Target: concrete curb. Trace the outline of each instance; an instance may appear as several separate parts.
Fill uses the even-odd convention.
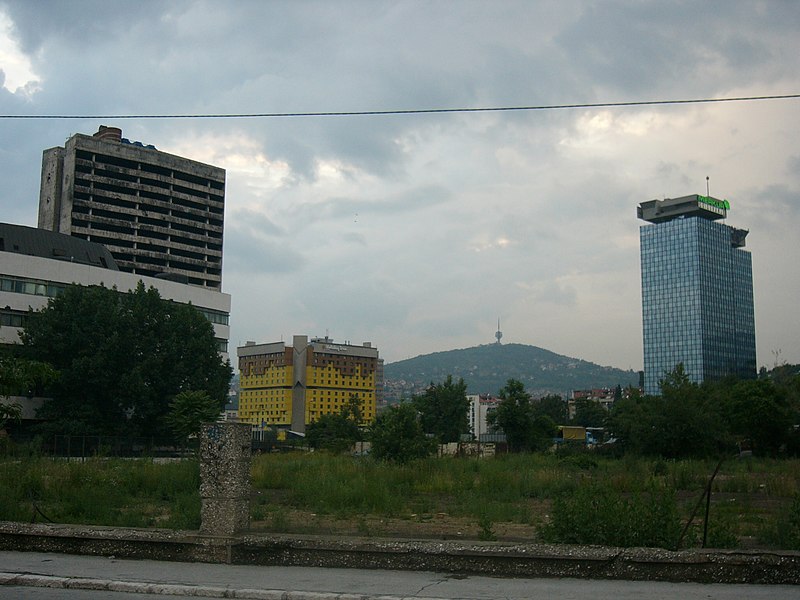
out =
[[[224,588],[220,587],[121,581],[85,578],[77,578],[0,572],[0,586],[42,587],[64,589],[102,591],[204,598],[222,598],[256,600],[405,600],[398,596],[379,596],[314,592],[252,589],[248,588]],[[414,596],[414,600],[444,600],[439,598]]]
[[[43,552],[171,561],[271,566],[290,566],[428,571],[515,578],[563,578],[710,583],[800,584],[800,552],[762,552],[707,550],[672,551],[649,548],[618,548],[497,542],[445,541],[246,534],[228,537],[212,537],[189,531],[0,522],[0,550]]]

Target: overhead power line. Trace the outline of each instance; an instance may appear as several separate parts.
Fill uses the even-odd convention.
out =
[[[695,104],[721,103],[791,99],[800,99],[800,94],[785,94],[781,95],[748,96],[742,97],[641,101],[544,105],[461,108],[400,109],[394,110],[348,111],[248,113],[148,114],[95,114],[77,115],[73,114],[15,115],[0,115],[0,119],[106,119],[110,120],[125,119],[243,119],[266,118],[316,117],[370,116],[464,113],[510,112],[517,111],[537,111],[567,109],[581,109]]]

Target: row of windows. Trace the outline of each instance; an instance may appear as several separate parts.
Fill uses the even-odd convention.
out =
[[[160,198],[150,198],[155,195],[142,192],[140,197],[145,197],[164,201],[168,205],[162,206],[157,203],[147,202],[149,203],[127,201],[118,197],[113,197],[97,194],[95,189],[93,194],[84,193],[79,191],[74,194],[78,201],[73,206],[73,213],[101,216],[118,220],[126,220],[132,222],[138,218],[138,222],[159,225],[166,221],[174,222],[179,219],[196,223],[202,226],[207,225],[211,227],[222,228],[224,223],[221,219],[209,217],[207,213],[197,214],[186,212],[187,208],[182,206],[183,210],[178,210],[171,206],[168,197]],[[108,211],[103,208],[109,206],[125,209],[131,212],[119,211]],[[151,216],[159,216],[159,219],[152,219]]]
[[[27,319],[27,315],[3,310],[0,310],[0,326],[21,328],[26,326]]]
[[[64,291],[66,285],[62,283],[3,275],[0,275],[0,291],[31,295],[35,295],[47,297],[55,297]],[[223,325],[229,325],[229,314],[224,312],[194,307],[210,321],[210,322]],[[227,353],[227,343],[225,351]]]
[[[76,178],[74,192],[76,197],[83,201],[101,205],[110,204],[124,208],[138,210],[166,215],[170,214],[174,217],[197,220],[203,223],[207,220],[212,225],[222,227],[223,209],[204,205],[190,200],[141,188],[134,189],[80,178]],[[175,207],[180,207],[184,211],[178,211]]]
[[[6,276],[0,277],[0,291],[31,295],[36,295],[50,297],[54,297],[61,293],[65,289],[65,285],[52,282],[22,278],[14,278]]]
[[[291,372],[284,368],[270,368],[260,373],[256,372],[248,365],[243,365],[240,369],[248,387],[253,387],[261,385],[282,385],[291,379]],[[310,379],[309,386],[319,386],[354,387],[358,388],[369,387],[373,380],[372,374],[364,375],[343,375],[333,374],[332,378],[329,373],[329,377],[323,379],[312,375]]]
[[[212,323],[223,325],[229,325],[229,314],[224,312],[201,308],[195,307],[198,311],[202,314]]]
[[[175,222],[158,219],[151,219],[147,217],[138,217],[138,223],[131,215],[129,219],[121,219],[118,215],[114,217],[103,217],[96,208],[92,214],[76,212],[72,220],[74,227],[97,229],[103,231],[108,231],[132,236],[137,235],[152,237],[149,233],[157,228],[162,235],[173,235],[173,241],[189,245],[203,247],[213,239],[222,239],[222,233],[199,227],[192,227]],[[180,237],[176,236],[175,232],[179,232]],[[195,237],[186,238],[187,234]],[[147,234],[137,232],[148,232]],[[187,242],[186,239],[193,240]]]
[[[224,190],[224,182],[214,180],[184,172],[170,169],[158,164],[153,164],[126,159],[120,157],[101,154],[78,149],[76,152],[76,158],[82,160],[120,167],[134,171],[143,171],[188,182],[200,186],[220,190]],[[123,172],[118,169],[113,169],[112,174],[116,175]]]

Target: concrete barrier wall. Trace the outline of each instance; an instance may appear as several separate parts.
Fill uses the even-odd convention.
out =
[[[428,541],[274,535],[239,535],[223,538],[186,531],[11,523],[0,521],[0,550],[50,552],[146,559],[240,564],[417,570],[511,577],[562,577],[716,583],[800,584],[800,552],[774,552],[766,553],[735,551],[690,550],[675,552],[657,549],[629,549],[492,542]]]

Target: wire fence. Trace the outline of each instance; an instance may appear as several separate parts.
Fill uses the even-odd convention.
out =
[[[25,436],[15,435],[12,442],[6,444],[5,453],[9,455],[26,455],[35,454],[61,458],[81,460],[94,457],[118,457],[123,458],[158,457],[182,457],[190,454],[197,448],[197,442],[184,446],[176,444],[174,440],[151,437],[137,437],[86,435]]]

